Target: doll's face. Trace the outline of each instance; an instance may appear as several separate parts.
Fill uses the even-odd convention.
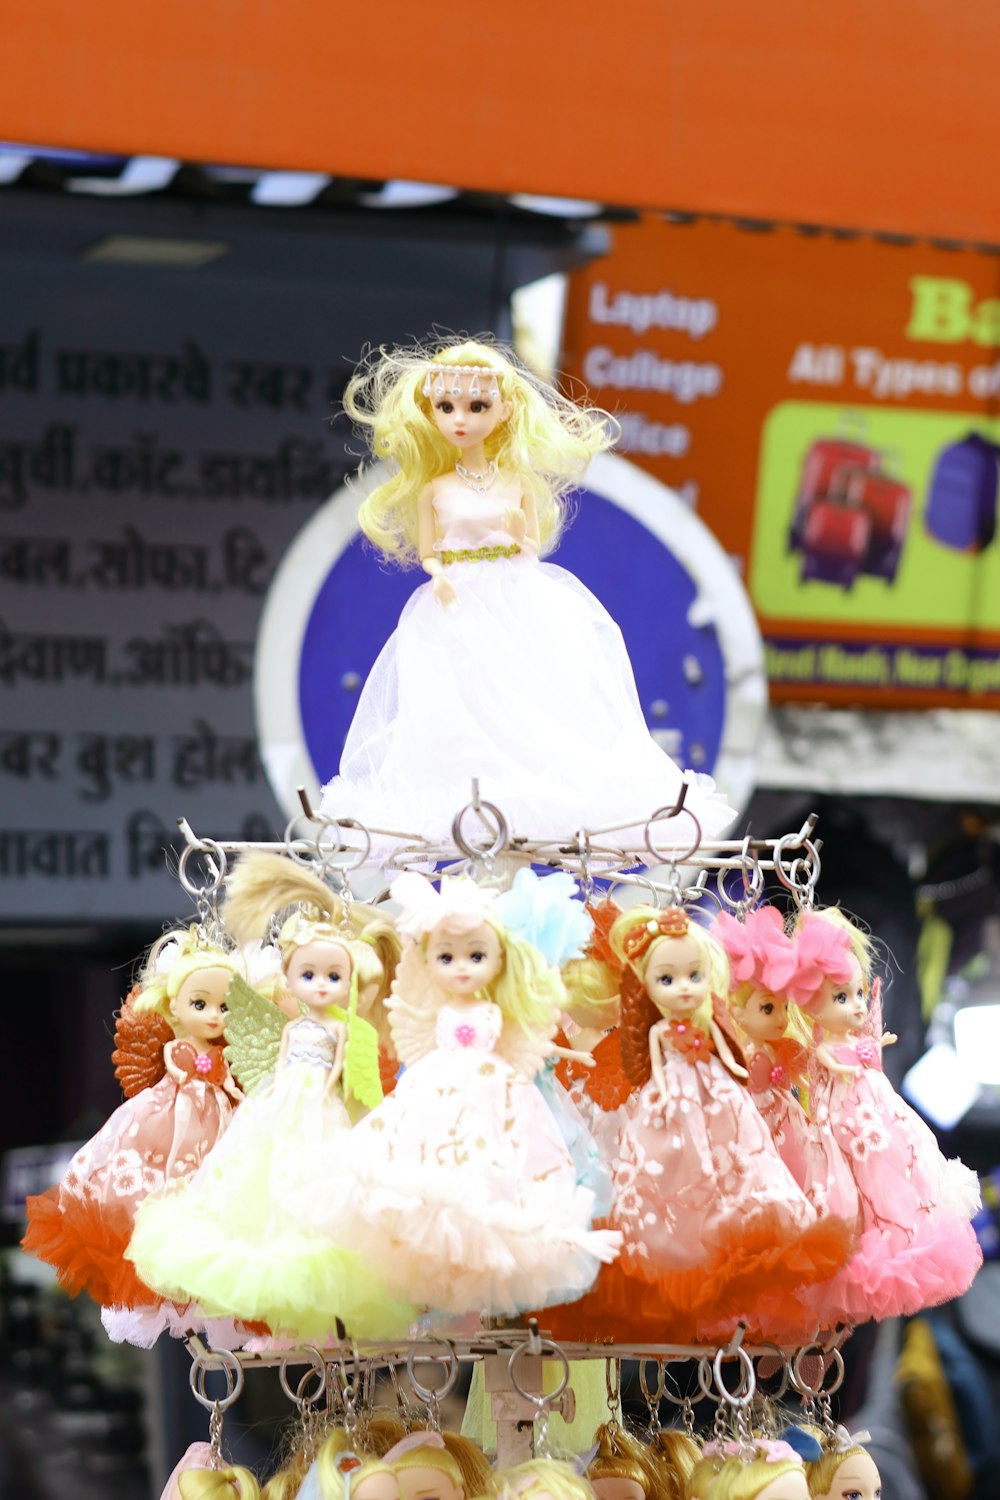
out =
[[[809,1488],[804,1468],[799,1467],[790,1470],[768,1483],[757,1493],[756,1500],[809,1500]]]
[[[732,1013],[741,1030],[754,1042],[763,1043],[780,1040],[785,1034],[788,1017],[788,1000],[763,990],[753,990],[742,1007],[734,1006]]]
[[[401,1500],[465,1500],[465,1493],[463,1488],[456,1487],[445,1473],[434,1467],[406,1466],[396,1471]]]
[[[476,395],[469,395],[471,376],[463,376],[461,382],[461,394],[457,396],[448,391],[439,396],[431,395],[432,417],[438,429],[448,442],[463,451],[483,442],[491,435],[498,425],[510,416],[510,404],[489,396],[483,391]],[[489,384],[480,376],[481,385]],[[450,377],[446,376],[446,383],[450,383]]]
[[[322,1010],[333,1004],[343,1007],[349,999],[351,972],[351,961],[345,949],[340,944],[327,940],[314,940],[294,950],[288,964],[286,978],[291,993],[311,1010]]]
[[[470,998],[496,978],[502,969],[502,952],[498,935],[488,923],[482,923],[467,932],[456,934],[445,931],[434,931],[429,935],[426,961],[436,984],[454,998]]]
[[[822,986],[820,1000],[810,1010],[811,1017],[822,1026],[825,1032],[837,1036],[845,1036],[862,1028],[867,1015],[867,1002],[861,968],[856,958],[851,956],[851,976],[846,984],[827,980]]]
[[[881,1479],[875,1463],[867,1452],[849,1454],[836,1471],[830,1491],[826,1495],[814,1497],[814,1500],[881,1500]]]
[[[691,1015],[707,996],[709,988],[709,976],[700,948],[692,936],[688,934],[680,938],[670,937],[661,938],[651,947],[645,973],[645,991],[663,1016],[683,1018]]]
[[[227,1012],[225,1000],[234,973],[225,966],[202,968],[188,977],[181,985],[177,995],[169,1004],[170,1013],[183,1035],[204,1043],[222,1038]]]

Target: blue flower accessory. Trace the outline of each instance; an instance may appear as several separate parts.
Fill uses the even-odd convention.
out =
[[[562,871],[541,878],[532,870],[525,868],[516,873],[511,889],[498,897],[494,907],[495,916],[511,934],[531,944],[539,950],[550,965],[559,967],[573,957],[580,955],[591,934],[592,925],[583,903],[576,898],[577,888],[573,877]]]

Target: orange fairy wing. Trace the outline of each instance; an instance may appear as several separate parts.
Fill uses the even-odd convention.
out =
[[[625,1103],[633,1091],[633,1086],[625,1074],[622,1063],[619,1033],[617,1028],[603,1037],[592,1051],[596,1066],[586,1071],[584,1082],[585,1093],[606,1113],[613,1111]]]
[[[163,1050],[166,1043],[174,1040],[175,1033],[165,1018],[157,1012],[136,1013],[132,1003],[141,991],[136,985],[126,998],[116,1019],[115,1034],[116,1046],[111,1055],[116,1077],[126,1097],[130,1098],[159,1082],[165,1072]]]
[[[588,902],[586,909],[593,923],[593,931],[586,948],[587,956],[606,964],[614,970],[621,970],[621,960],[611,947],[610,938],[611,927],[621,914],[621,909],[608,899]]]
[[[396,1084],[399,1065],[398,1060],[383,1043],[379,1049],[378,1059],[380,1080],[384,1097],[391,1094]]]

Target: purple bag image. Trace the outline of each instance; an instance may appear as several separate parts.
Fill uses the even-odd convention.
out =
[[[932,539],[952,550],[977,553],[987,547],[995,535],[998,492],[1000,488],[1000,466],[998,462],[999,447],[981,434],[972,432],[959,441],[944,448],[938,455],[930,482],[924,516],[925,530]]]

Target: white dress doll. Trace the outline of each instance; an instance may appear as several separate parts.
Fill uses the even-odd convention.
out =
[[[278,1007],[237,982],[230,993],[227,1054],[247,1090],[236,1136],[206,1157],[199,1171],[180,1189],[145,1203],[127,1253],[147,1283],[195,1301],[215,1314],[267,1325],[278,1336],[322,1340],[334,1333],[337,1317],[358,1337],[394,1337],[405,1333],[417,1312],[388,1298],[382,1281],[352,1249],[335,1247],[316,1230],[316,1205],[332,1190],[338,1159],[351,1153],[348,1097],[367,1107],[381,1099],[377,1033],[363,1016],[387,990],[399,947],[393,931],[363,911],[346,907],[318,881],[279,856],[249,855],[237,877],[237,907],[246,903],[248,885],[273,903],[296,892],[311,904],[287,917],[278,937],[283,972],[277,999],[291,997],[301,1013],[289,1021]]]
[[[681,772],[649,735],[621,631],[598,600],[570,572],[539,560],[539,552],[553,545],[566,518],[566,492],[579,482],[591,457],[611,445],[613,424],[604,412],[577,407],[522,368],[499,346],[469,342],[430,353],[425,349],[382,351],[348,383],[344,408],[368,434],[374,455],[397,469],[364,500],[358,520],[365,534],[389,560],[422,567],[431,580],[414,592],[366,681],[343,751],[339,774],[324,788],[323,811],[334,818],[353,816],[372,826],[444,839],[476,776],[483,795],[499,805],[519,835],[550,837],[585,826],[630,825],[620,838],[635,841],[652,811],[676,804],[683,778],[689,782],[687,805],[698,817],[705,837],[717,834],[734,816],[709,776]]]
[[[578,1171],[551,1110],[533,1080],[549,1052],[561,1007],[562,983],[535,948],[505,930],[493,911],[495,892],[481,889],[468,879],[445,881],[441,895],[421,875],[403,875],[394,882],[391,895],[404,906],[398,924],[407,941],[387,1007],[396,1051],[406,1068],[391,1095],[356,1127],[342,1162],[339,1190],[328,1200],[330,1234],[340,1243],[352,1245],[376,1266],[395,1295],[450,1315],[478,1311],[502,1315],[578,1296],[590,1286],[601,1262],[614,1258],[620,1237],[591,1228],[594,1194],[578,1182]]]

